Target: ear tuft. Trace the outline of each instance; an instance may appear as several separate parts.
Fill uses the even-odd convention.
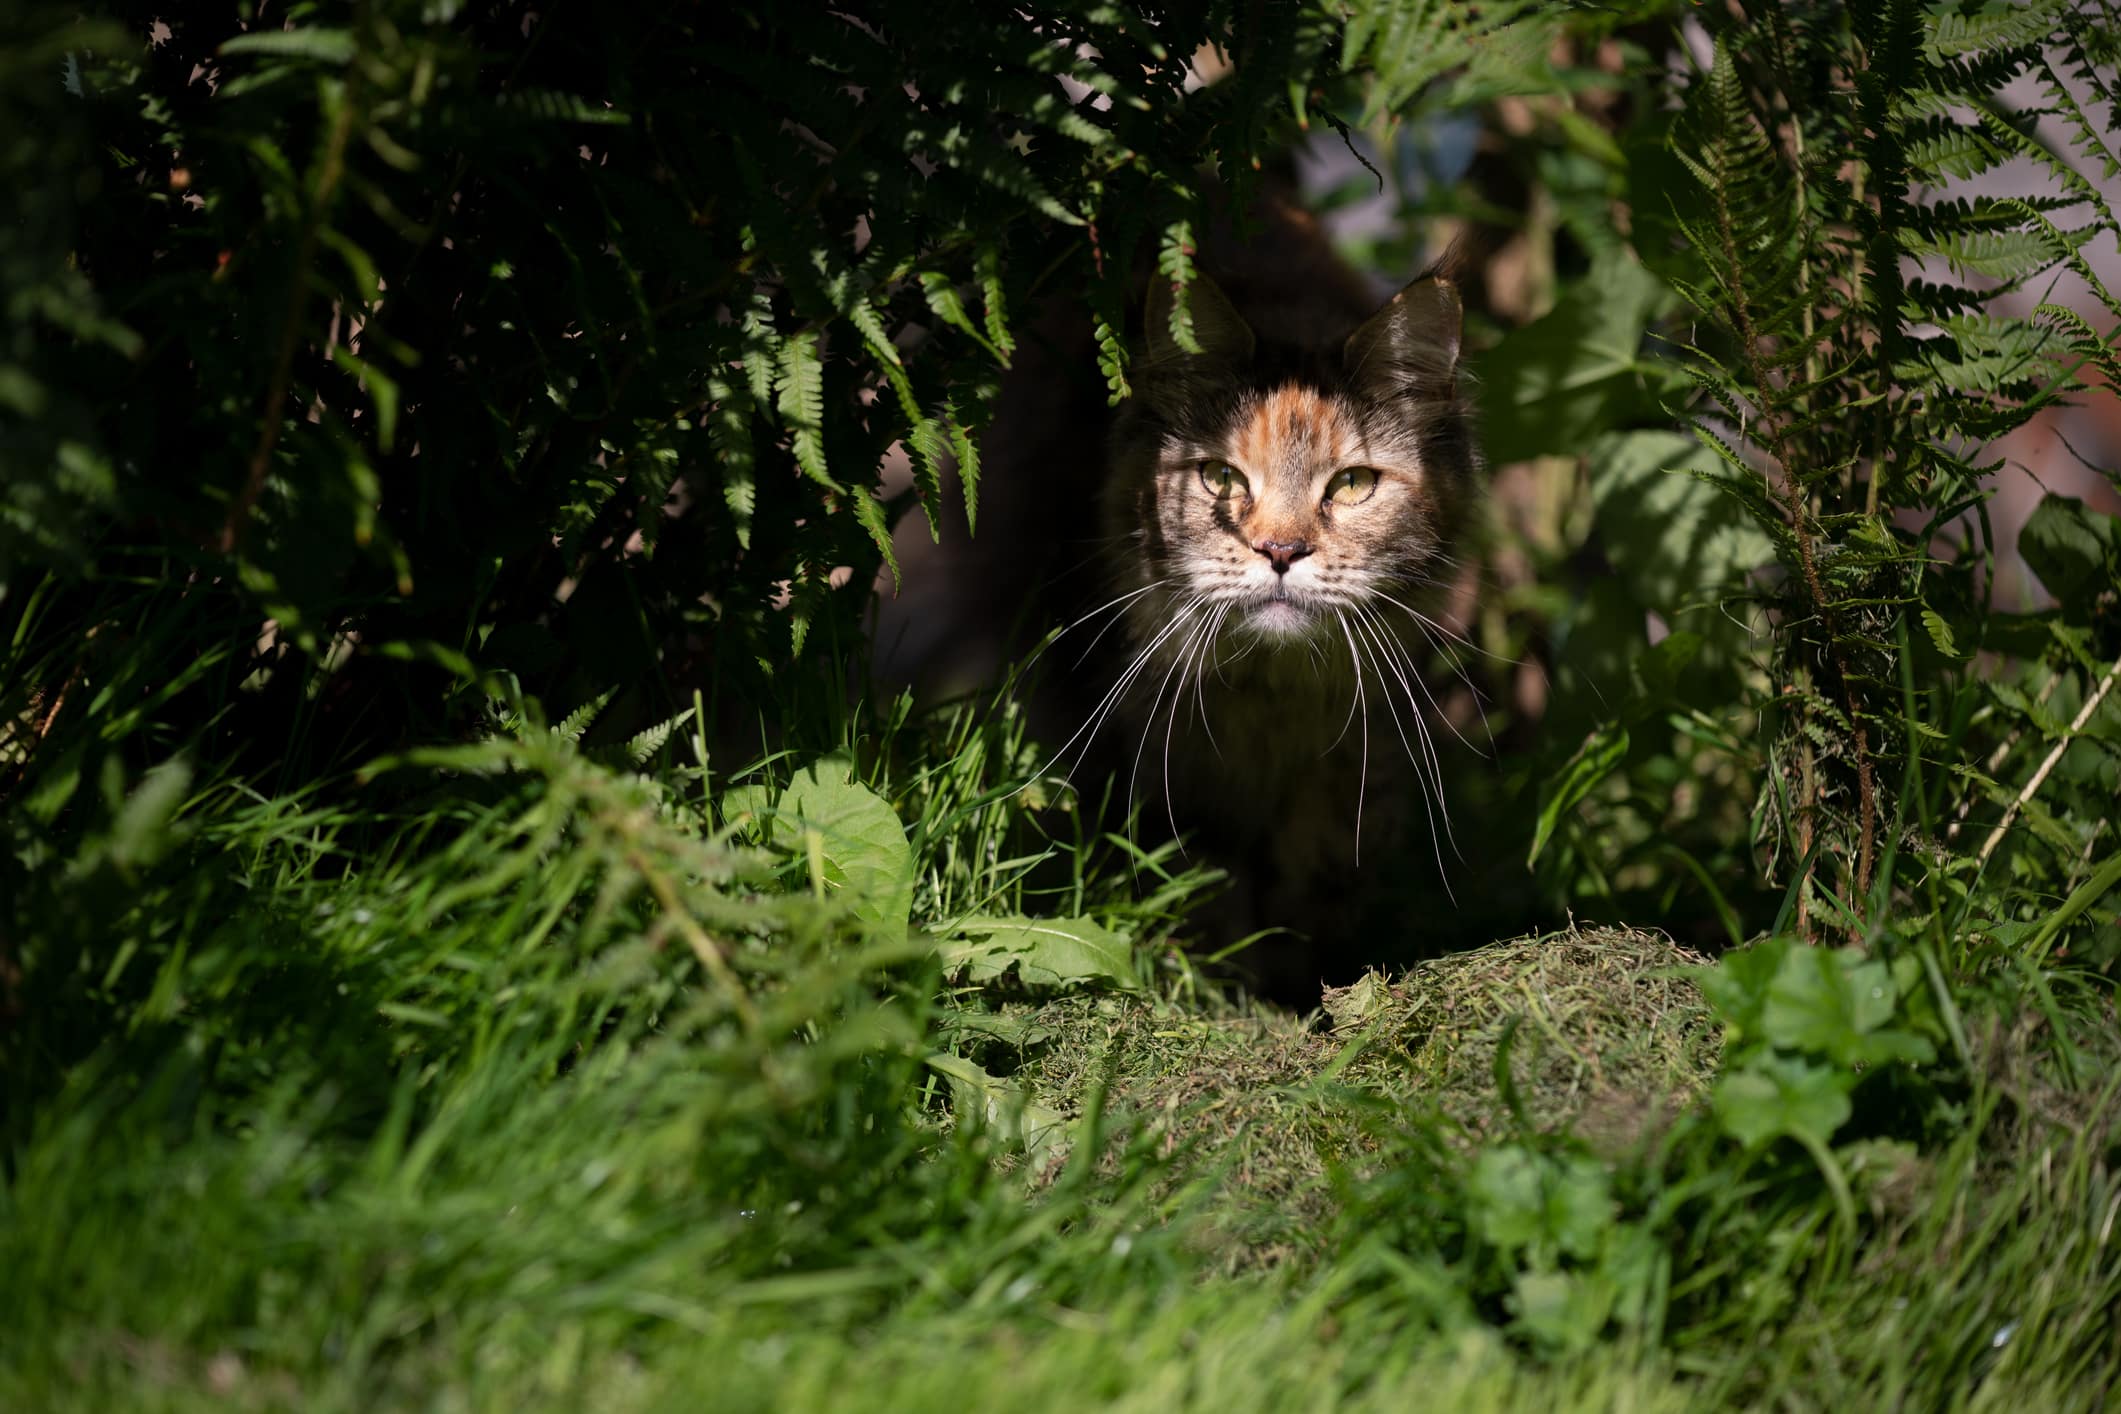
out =
[[[1344,365],[1352,380],[1371,396],[1382,398],[1412,397],[1449,399],[1456,396],[1463,309],[1455,285],[1447,279],[1428,275],[1408,285],[1349,337],[1344,347]]]

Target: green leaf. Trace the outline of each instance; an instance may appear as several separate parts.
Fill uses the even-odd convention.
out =
[[[1747,573],[1775,559],[1775,545],[1739,505],[1706,479],[1718,470],[1718,456],[1694,437],[1661,430],[1606,435],[1593,441],[1588,456],[1589,481],[1600,543],[1635,602],[1668,616],[1737,585]]]
[[[350,63],[357,52],[352,32],[339,29],[308,28],[289,30],[263,30],[234,37],[222,43],[218,52],[224,55],[251,54],[307,58],[323,63],[338,65]]]
[[[2045,495],[2021,533],[2020,550],[2032,571],[2065,608],[2087,609],[2090,600],[2115,582],[2114,561],[2121,544],[2116,517],[2090,510],[2080,499],[2049,494]]]
[[[752,436],[753,402],[749,385],[732,377],[716,376],[708,379],[708,389],[713,405],[708,422],[709,441],[717,456],[724,502],[729,511],[739,546],[749,550],[757,501],[755,460]]]
[[[809,478],[830,489],[840,489],[827,468],[823,443],[824,396],[823,391],[823,367],[815,331],[790,336],[780,346],[777,407],[790,434],[792,450],[801,469]]]
[[[1581,1156],[1556,1161],[1514,1144],[1484,1151],[1476,1162],[1468,1182],[1469,1221],[1484,1240],[1508,1253],[1528,1247],[1586,1258],[1597,1253],[1612,1219],[1610,1184],[1602,1165]]]
[[[879,550],[892,575],[894,589],[900,584],[900,572],[882,503],[871,489],[857,488],[850,497],[856,519],[863,527]]]
[[[1043,1161],[1066,1135],[1067,1119],[1058,1112],[1032,1102],[1023,1088],[993,1076],[975,1063],[955,1056],[941,1053],[926,1056],[926,1064],[950,1083],[954,1107],[962,1123],[982,1124],[1003,1142],[1022,1149],[1037,1162]]]
[[[1577,455],[1590,438],[1633,417],[1659,415],[1659,398],[1678,377],[1670,361],[1645,358],[1641,349],[1648,325],[1675,302],[1671,289],[1630,255],[1619,250],[1605,255],[1543,317],[1506,335],[1478,361],[1488,458],[1497,463],[1546,454]]]
[[[1544,785],[1537,827],[1526,865],[1535,864],[1562,819],[1618,768],[1630,745],[1627,729],[1606,724],[1592,731],[1560,771]]]
[[[951,931],[969,936],[944,943],[938,950],[948,969],[964,971],[972,982],[991,980],[1015,966],[1019,979],[1027,985],[1054,986],[1072,982],[1102,981],[1128,988],[1138,985],[1129,942],[1088,918],[1042,919],[1014,917],[964,919]]]
[[[1724,1130],[1748,1148],[1758,1148],[1785,1135],[1823,1148],[1853,1111],[1848,1094],[1854,1079],[1849,1072],[1813,1062],[1767,1054],[1721,1078],[1712,1097],[1712,1109]]]
[[[852,764],[844,758],[829,756],[795,774],[771,812],[770,835],[774,842],[801,854],[812,831],[820,838],[823,886],[846,893],[855,916],[874,923],[891,941],[905,938],[913,897],[914,859],[902,824],[888,803],[853,778]]]
[[[1879,1064],[1895,1060],[1926,1062],[1934,1057],[1929,1041],[1908,1032],[1885,1029],[1897,1011],[1899,990],[1887,965],[1850,948],[1834,949],[1793,946],[1787,948],[1767,990],[1758,1020],[1762,1036],[1777,1047],[1821,1055],[1839,1065]]]
[[[1963,656],[1957,648],[1950,625],[1934,610],[1926,607],[1921,612],[1922,622],[1933,644],[1944,657],[1956,659]]]

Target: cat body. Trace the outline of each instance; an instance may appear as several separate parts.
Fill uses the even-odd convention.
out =
[[[1109,708],[1133,748],[1129,780],[1173,826],[1198,838],[1237,878],[1240,922],[1298,930],[1328,949],[1357,926],[1364,854],[1371,878],[1442,859],[1440,782],[1420,667],[1428,658],[1417,616],[1433,588],[1446,582],[1477,474],[1472,418],[1459,375],[1460,305],[1449,279],[1415,280],[1381,308],[1297,215],[1282,213],[1273,240],[1214,251],[1185,295],[1196,349],[1185,349],[1170,329],[1175,292],[1161,281],[1151,287],[1131,376],[1134,392],[1116,419],[1101,504],[1109,575],[1130,648]]]

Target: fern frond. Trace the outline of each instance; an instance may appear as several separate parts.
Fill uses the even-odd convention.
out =
[[[824,371],[817,332],[808,331],[787,337],[779,349],[777,410],[791,437],[791,447],[799,467],[809,478],[834,491],[841,489],[827,467],[823,439],[824,403]]]

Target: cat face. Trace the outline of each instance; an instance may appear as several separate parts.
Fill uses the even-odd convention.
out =
[[[1146,578],[1162,581],[1164,596],[1226,609],[1222,622],[1274,642],[1337,632],[1335,611],[1361,607],[1384,595],[1403,595],[1436,578],[1447,559],[1446,540],[1471,472],[1471,432],[1457,392],[1459,304],[1449,284],[1427,279],[1410,286],[1333,351],[1262,346],[1229,301],[1203,280],[1193,284],[1190,303],[1198,352],[1181,348],[1168,336],[1170,296],[1150,299],[1145,349],[1136,361],[1137,411],[1122,433],[1122,458],[1132,459],[1133,506]]]

